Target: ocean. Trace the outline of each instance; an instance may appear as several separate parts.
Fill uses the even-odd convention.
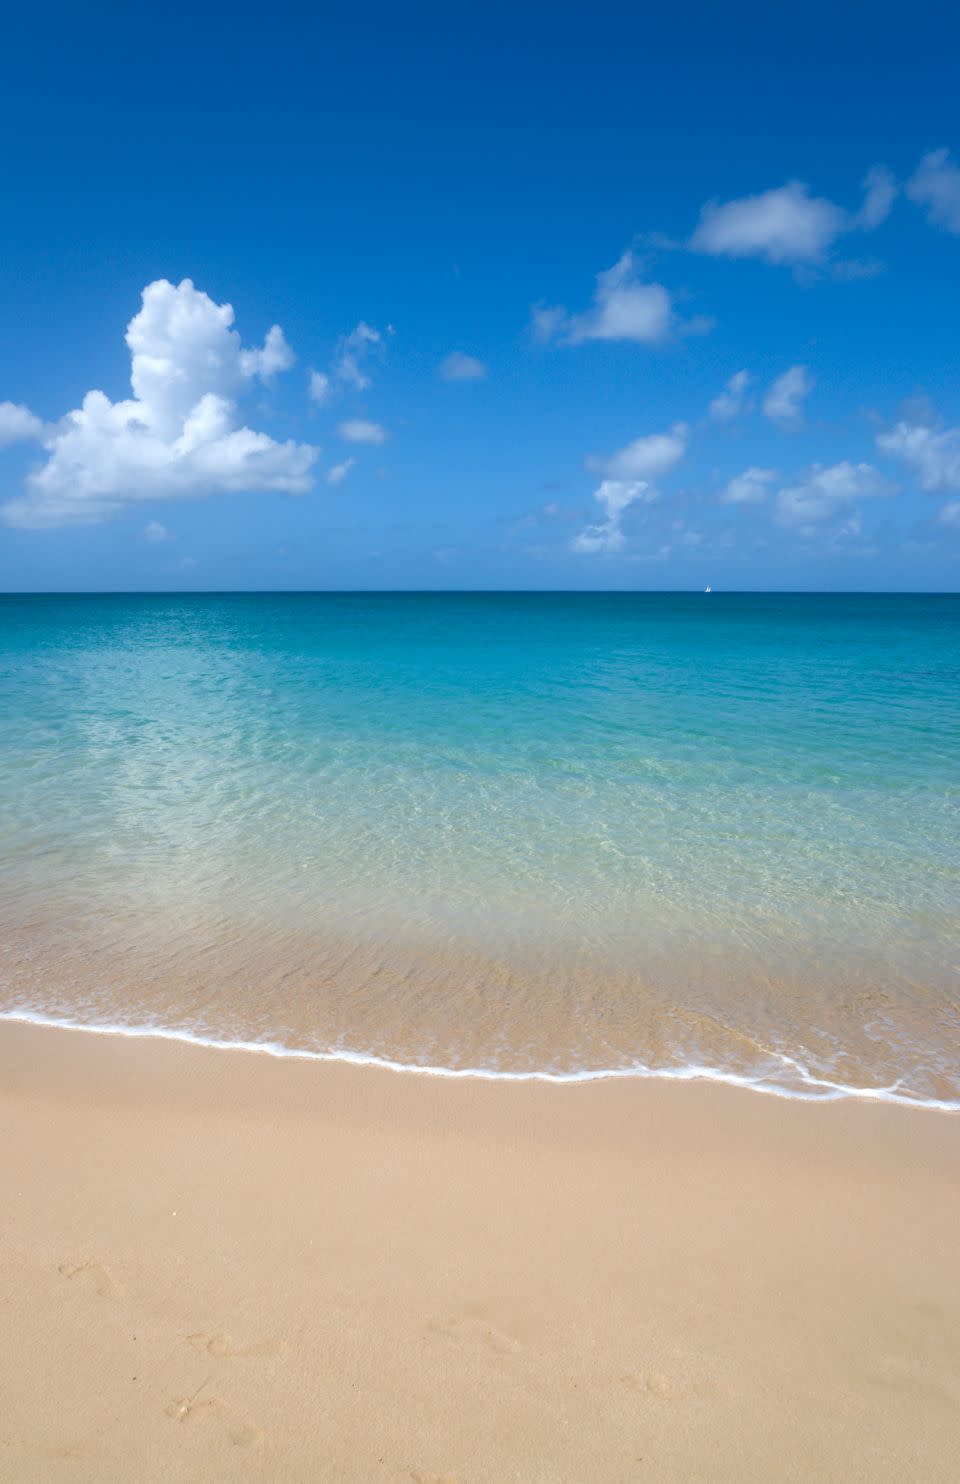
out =
[[[709,1076],[795,1097],[865,1096],[960,1107],[960,597],[944,596],[667,594],[342,594],[0,597],[0,1016],[476,1076]]]

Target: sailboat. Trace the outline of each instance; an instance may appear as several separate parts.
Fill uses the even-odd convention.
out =
[[[712,590],[711,586],[708,585],[704,590],[705,594],[709,594],[713,591]]]

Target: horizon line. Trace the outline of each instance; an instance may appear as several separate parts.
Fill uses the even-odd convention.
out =
[[[123,597],[154,597],[179,598],[258,596],[535,596],[595,597],[626,596],[769,596],[902,597],[960,597],[960,589],[840,588],[698,588],[579,588],[471,587],[449,588],[419,587],[377,588],[352,587],[306,588],[169,588],[13,589],[0,591],[0,598]]]

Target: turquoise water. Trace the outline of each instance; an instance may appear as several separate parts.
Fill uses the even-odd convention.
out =
[[[0,598],[0,932],[0,1012],[438,1068],[511,1074],[702,1073],[815,1096],[851,1089],[936,1102],[960,1100],[958,988],[960,877],[960,600],[954,597],[705,595],[301,595],[14,597]]]

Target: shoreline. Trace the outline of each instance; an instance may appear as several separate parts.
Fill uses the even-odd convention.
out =
[[[610,1082],[700,1083],[743,1090],[788,1101],[821,1104],[863,1102],[943,1113],[960,1113],[960,1100],[936,1099],[898,1093],[896,1083],[886,1087],[859,1087],[816,1077],[794,1059],[772,1050],[768,1055],[791,1067],[800,1084],[793,1086],[704,1065],[688,1064],[675,1067],[653,1068],[639,1064],[632,1067],[586,1069],[573,1072],[515,1071],[476,1067],[454,1067],[398,1061],[370,1053],[341,1049],[322,1051],[287,1046],[277,1042],[229,1041],[206,1037],[186,1029],[151,1026],[88,1023],[49,1016],[41,1012],[13,1010],[0,1012],[0,1025],[21,1025],[129,1040],[167,1042],[209,1050],[264,1055],[279,1061],[307,1062],[322,1065],[340,1065],[457,1081],[564,1086]]]
[[[374,1067],[223,1053],[152,1037],[121,1038],[0,1024],[1,1288],[9,1323],[1,1363],[0,1473],[16,1481],[305,1480],[486,1484],[495,1479],[572,1484],[593,1480],[952,1480],[960,1445],[960,1295],[956,1230],[960,1230],[960,1122],[857,1099],[806,1105],[723,1086],[635,1078],[562,1085],[391,1075]]]

